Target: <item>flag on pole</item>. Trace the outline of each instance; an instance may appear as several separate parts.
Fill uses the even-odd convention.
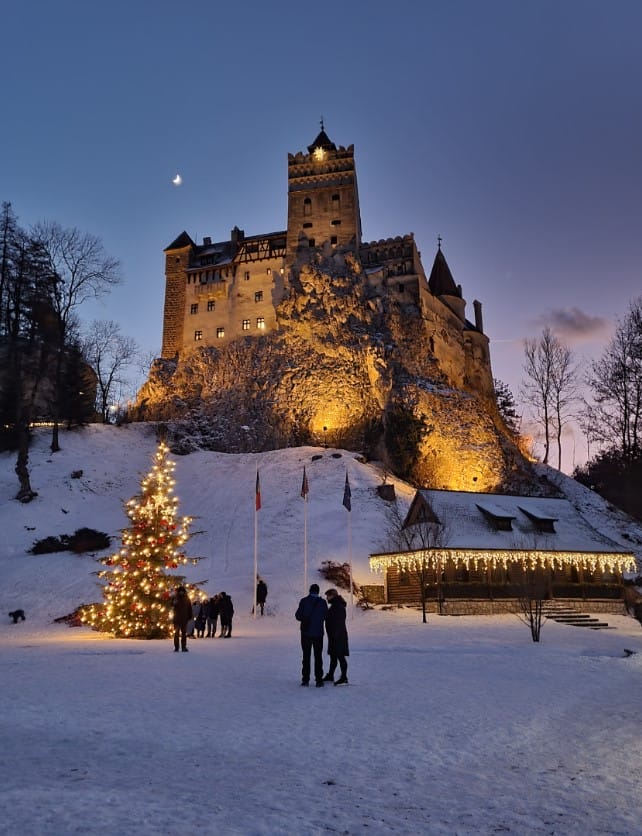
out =
[[[259,473],[257,469],[256,481],[255,498],[255,507],[256,511],[261,510],[261,493],[260,488]]]
[[[346,475],[344,491],[342,505],[350,512],[351,510],[351,492],[347,470]]]
[[[307,500],[309,492],[309,486],[305,467],[304,465],[303,474],[303,478],[301,490],[301,497]]]

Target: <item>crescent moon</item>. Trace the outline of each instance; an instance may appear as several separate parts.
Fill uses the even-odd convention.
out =
[[[182,178],[179,174],[175,174],[177,175],[173,178],[172,183],[176,186],[180,186],[182,183]]]

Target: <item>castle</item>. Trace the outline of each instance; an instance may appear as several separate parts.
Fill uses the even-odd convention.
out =
[[[439,243],[428,279],[413,234],[368,243],[363,241],[354,152],[354,146],[336,146],[328,137],[321,122],[321,130],[306,152],[288,155],[288,205],[287,230],[251,236],[235,226],[229,240],[215,243],[207,236],[199,245],[184,231],[165,250],[165,291],[162,358],[170,360],[198,347],[222,347],[240,337],[260,336],[279,329],[278,306],[290,297],[306,264],[337,253],[349,256],[360,271],[368,298],[420,317],[429,355],[425,358],[453,388],[490,397],[494,396],[488,341],[483,331],[481,303],[474,301],[474,322],[467,320],[461,286],[455,283]]]

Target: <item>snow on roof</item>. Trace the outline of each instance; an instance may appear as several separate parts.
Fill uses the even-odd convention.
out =
[[[595,529],[568,499],[541,497],[531,497],[434,490],[420,490],[420,495],[427,502],[446,529],[444,547],[455,549],[520,549],[568,552],[581,552],[622,554],[631,552]],[[511,530],[497,530],[478,506],[500,519],[511,518]],[[554,521],[553,532],[543,532],[537,527],[536,520]]]

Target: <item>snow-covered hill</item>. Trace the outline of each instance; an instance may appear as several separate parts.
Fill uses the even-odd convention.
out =
[[[258,468],[263,506],[258,515],[258,568],[269,584],[271,611],[290,610],[292,603],[304,590],[304,504],[301,487],[304,465],[309,482],[308,515],[308,581],[319,580],[317,571],[323,561],[352,562],[355,580],[362,583],[381,583],[381,577],[369,572],[368,554],[386,549],[387,505],[376,493],[383,474],[376,464],[360,462],[355,453],[319,448],[294,448],[255,454],[226,454],[204,451],[176,458],[176,494],[180,500],[179,513],[195,517],[187,554],[202,559],[185,571],[191,581],[206,581],[204,588],[211,593],[224,589],[243,607],[250,606],[253,594],[255,481]],[[120,530],[129,523],[122,505],[138,491],[141,477],[149,470],[157,441],[151,425],[136,424],[119,427],[94,425],[82,430],[62,433],[61,451],[53,455],[48,452],[49,432],[41,429],[36,435],[30,458],[32,486],[39,496],[28,505],[13,501],[17,487],[13,454],[0,455],[0,528],[3,538],[1,572],[0,607],[5,610],[21,606],[46,622],[67,613],[79,604],[101,598],[94,573],[99,567],[91,555],[52,554],[35,556],[27,554],[36,539],[70,533],[85,526],[109,533],[117,549]],[[548,468],[543,470],[597,529],[642,558],[642,527],[576,482]],[[403,481],[388,477],[395,485],[397,499],[406,507],[415,491]],[[342,503],[346,470],[353,494],[351,518]]]
[[[26,833],[150,836],[191,833],[254,836],[357,834],[406,836],[497,833],[638,836],[642,814],[639,787],[642,756],[638,741],[642,627],[635,619],[609,615],[610,630],[594,631],[548,622],[537,645],[515,615],[449,618],[430,615],[424,626],[416,609],[354,611],[350,618],[349,687],[301,688],[298,626],[292,616],[303,587],[303,502],[300,493],[304,463],[309,480],[310,577],[323,559],[348,559],[347,512],[342,504],[346,466],[352,487],[352,550],[356,578],[370,581],[367,556],[383,538],[385,504],[375,493],[381,474],[346,452],[310,448],[237,456],[201,452],[177,459],[176,489],[182,513],[197,516],[189,552],[204,559],[189,570],[192,580],[206,579],[208,591],[228,590],[236,605],[232,640],[192,640],[187,654],[173,652],[171,642],[116,639],[51,621],[84,601],[99,599],[93,558],[87,555],[27,553],[34,540],[90,526],[116,536],[127,521],[122,505],[136,493],[157,444],[150,428],[142,426],[96,427],[62,435],[62,452],[48,455],[48,434],[38,435],[32,453],[32,480],[39,497],[27,506],[12,500],[16,490],[13,456],[0,456],[0,613],[24,606],[28,620],[14,625],[0,618],[0,836]],[[267,617],[251,617],[256,466],[260,470],[259,565],[269,584]],[[613,538],[640,532],[580,488],[574,501],[585,504],[595,525]],[[406,505],[414,492],[396,481],[397,493]]]

